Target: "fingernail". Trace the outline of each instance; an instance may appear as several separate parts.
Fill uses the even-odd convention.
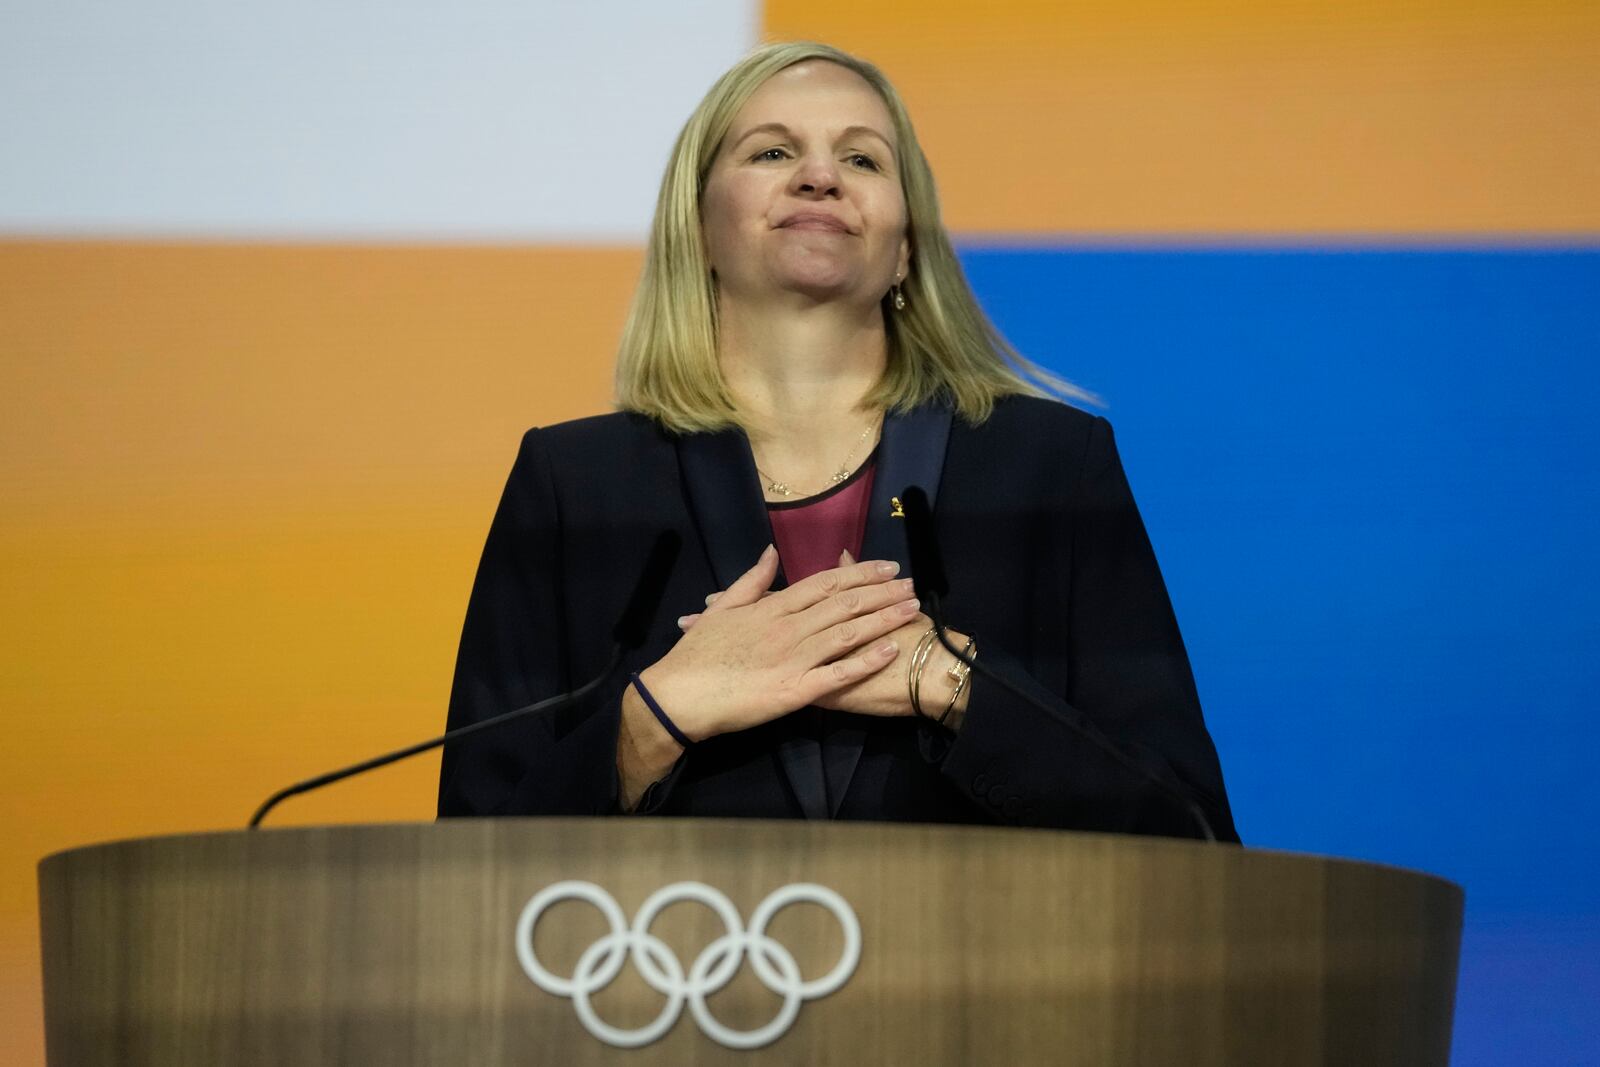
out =
[[[889,576],[897,574],[900,569],[900,564],[896,561],[886,561],[878,563],[877,567],[878,573]]]
[[[898,653],[898,645],[892,641],[886,641],[878,646],[876,650],[881,656],[890,656]]]
[[[916,615],[921,609],[920,601],[915,600],[908,600],[897,605],[897,609],[900,614],[908,617]]]
[[[677,624],[680,630],[685,628],[685,623],[688,618],[687,614],[686,616],[680,616],[677,620]]]
[[[707,595],[704,602],[708,606],[715,602],[722,594],[721,592],[714,592],[714,593]]]

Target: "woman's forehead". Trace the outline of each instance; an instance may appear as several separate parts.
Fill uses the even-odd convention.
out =
[[[780,70],[755,90],[735,117],[728,134],[736,137],[752,127],[768,124],[787,124],[802,119],[814,119],[821,116],[838,127],[863,126],[876,131],[893,144],[894,130],[888,108],[876,90],[856,72],[828,60],[808,60]]]

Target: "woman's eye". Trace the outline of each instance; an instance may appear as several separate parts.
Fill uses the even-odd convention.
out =
[[[857,167],[862,167],[872,170],[876,170],[881,169],[873,158],[862,153],[857,153],[848,157],[850,162]]]
[[[761,161],[773,161],[787,158],[787,153],[783,148],[774,147],[763,151],[754,156],[752,160]]]

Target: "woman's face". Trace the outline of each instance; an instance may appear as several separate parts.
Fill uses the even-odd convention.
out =
[[[828,61],[812,60],[782,70],[758,88],[735,117],[708,174],[702,202],[703,230],[720,295],[760,303],[794,293],[816,302],[876,303],[909,268],[910,249],[894,131],[887,107],[866,81],[850,70]]]

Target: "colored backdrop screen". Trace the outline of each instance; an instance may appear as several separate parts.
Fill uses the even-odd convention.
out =
[[[1468,892],[1454,1062],[1568,1064],[1600,1056],[1591,1013],[1600,984],[1600,864],[1593,829],[1600,811],[1589,768],[1600,741],[1596,715],[1600,521],[1600,428],[1589,406],[1600,385],[1600,252],[1567,250],[1094,250],[967,248],[964,258],[975,286],[1016,343],[1112,401],[1108,412],[1174,600],[1245,843],[1388,862],[1441,874]]]
[[[1144,0],[1115,5],[686,0],[671,4],[397,0],[381,11],[292,0],[247,12],[180,0],[113,8],[80,0],[21,0],[0,20],[0,511],[0,696],[12,734],[0,751],[0,1062],[42,1059],[35,865],[44,853],[111,838],[240,826],[263,796],[287,782],[422,738],[442,726],[455,643],[481,541],[523,429],[606,409],[611,365],[665,156],[680,123],[716,75],[759,38],[825,39],[879,62],[909,103],[973,288],[1019,350],[1102,396],[1172,594],[1246,843],[1412,866],[1458,881],[1468,893],[1454,1060],[1465,1065],[1600,1063],[1600,905],[1593,764],[1600,671],[1600,442],[1591,411],[1600,381],[1600,9],[1585,2],[1358,5],[1317,0],[1277,6]],[[431,818],[437,759],[427,758],[280,808],[278,824]]]

